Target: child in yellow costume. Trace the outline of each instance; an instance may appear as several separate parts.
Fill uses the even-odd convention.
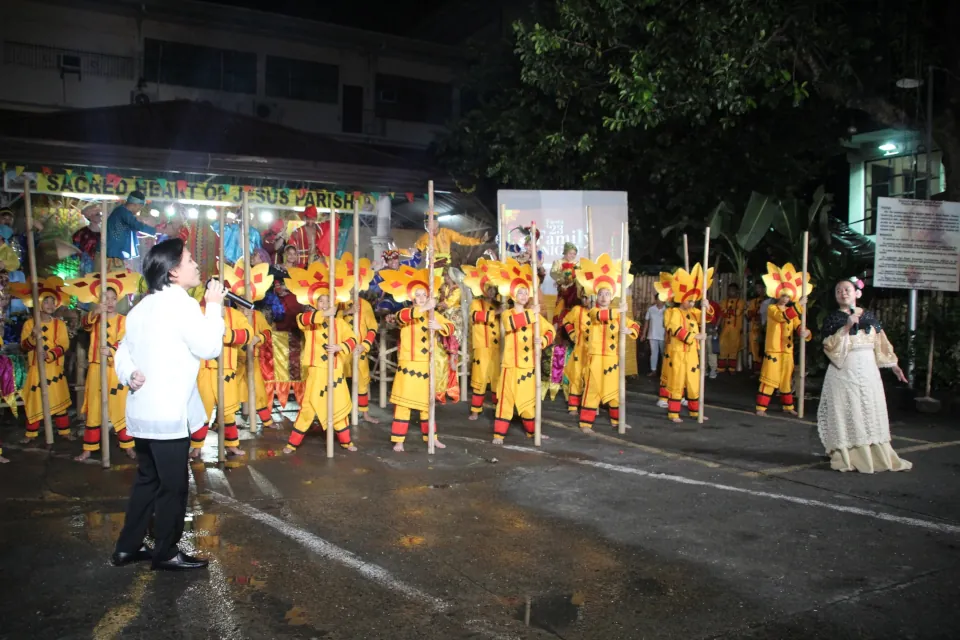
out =
[[[398,352],[398,362],[390,399],[395,406],[394,418],[391,429],[391,440],[394,444],[393,451],[404,452],[404,442],[411,421],[412,411],[417,411],[424,441],[428,440],[428,418],[430,394],[436,392],[429,388],[429,330],[432,329],[442,336],[448,335],[455,329],[440,313],[434,313],[432,321],[429,314],[435,307],[435,300],[429,299],[429,282],[427,270],[402,266],[396,270],[384,270],[380,272],[383,281],[380,285],[384,292],[389,293],[397,303],[412,301],[414,306],[404,308],[397,312],[394,321],[400,329]],[[434,291],[438,291],[441,285],[440,278],[434,274]],[[435,448],[446,448],[436,438]],[[434,375],[442,375],[442,369],[436,369]]]
[[[353,275],[348,273],[344,262],[338,260],[332,285],[329,281],[329,267],[318,262],[310,264],[307,269],[291,268],[284,282],[288,290],[296,296],[297,301],[314,309],[297,315],[297,324],[304,334],[302,361],[307,372],[303,401],[288,442],[283,452],[287,454],[295,452],[316,418],[325,432],[331,425],[341,448],[354,452],[358,449],[352,442],[349,429],[349,418],[352,408],[352,402],[343,372],[343,365],[358,343],[351,324],[337,317],[337,304],[350,300],[353,286]],[[333,424],[329,425],[328,404],[330,385],[330,358],[334,358],[333,367]]]
[[[253,329],[241,311],[228,307],[224,307],[225,334],[223,339],[224,421],[224,446],[228,453],[237,456],[247,455],[240,447],[239,432],[236,423],[236,414],[241,406],[240,383],[237,370],[239,361],[242,356],[241,347],[247,345],[256,345],[259,339],[253,335]],[[205,415],[208,421],[213,410],[218,404],[218,360],[202,360],[197,380],[199,393],[204,406]],[[209,429],[209,421],[191,435],[191,446],[190,457],[199,458]],[[200,300],[201,309],[205,311],[205,300]],[[202,295],[204,287],[197,287],[198,291]]]
[[[568,404],[568,412],[575,415],[579,412],[582,403],[585,383],[586,367],[588,359],[588,335],[590,310],[587,306],[577,305],[567,312],[563,320],[563,325],[573,345],[572,350],[564,369],[564,375],[569,381]]]
[[[498,300],[498,291],[496,283],[490,278],[493,268],[498,264],[484,259],[479,259],[476,266],[464,266],[464,284],[470,288],[474,296],[469,309],[469,318],[472,325],[471,336],[472,361],[471,374],[471,382],[472,394],[469,420],[474,421],[480,417],[488,386],[492,393],[492,401],[498,403],[497,389],[500,373],[501,306]]]
[[[728,297],[721,304],[721,325],[719,339],[718,372],[736,372],[739,353],[742,347],[742,341],[745,303],[740,296],[739,286],[731,283],[728,287]]]
[[[752,363],[752,370],[754,375],[759,375],[762,363],[762,337],[761,332],[763,328],[761,316],[761,306],[766,299],[765,286],[762,282],[755,283],[755,290],[756,296],[749,301],[746,310],[746,318],[748,322],[748,332],[749,346]]]
[[[272,329],[262,312],[256,309],[241,309],[242,314],[250,326],[252,334],[254,389],[257,415],[263,427],[273,427],[272,407],[268,405],[267,396],[260,360],[263,345],[272,339]],[[268,291],[272,290],[275,278],[269,272],[269,264],[263,263],[252,266],[250,275],[252,292],[252,298],[247,297],[245,282],[245,266],[242,258],[232,266],[228,266],[225,270],[224,283],[228,290],[236,295],[255,302],[262,300]],[[238,355],[237,367],[238,393],[240,403],[249,402],[249,375],[246,368],[247,360],[246,350],[252,346],[244,346]],[[253,430],[256,425],[249,425]]]
[[[377,338],[378,324],[372,305],[365,298],[359,298],[360,311],[359,332],[356,332],[355,316],[356,310],[352,302],[339,305],[339,316],[353,328],[359,341],[350,358],[344,358],[344,374],[348,379],[353,377],[353,358],[357,359],[358,380],[354,383],[358,385],[357,394],[358,412],[361,420],[371,424],[379,424],[379,420],[369,415],[369,404],[370,374],[369,354]],[[350,275],[357,279],[357,287],[361,293],[368,290],[375,274],[369,259],[363,258],[356,262],[351,253],[344,253],[341,259]]]
[[[82,319],[83,329],[91,334],[85,388],[84,403],[80,413],[86,416],[84,435],[83,453],[74,459],[78,461],[86,460],[101,447],[101,364],[106,357],[109,419],[116,433],[120,448],[131,458],[135,458],[133,437],[127,433],[125,425],[125,409],[129,388],[119,382],[113,363],[113,355],[125,335],[126,317],[116,311],[118,300],[139,290],[142,280],[141,275],[126,271],[107,273],[107,290],[104,296],[104,308],[100,309],[101,291],[101,281],[99,275],[91,274],[85,277],[68,281],[64,289],[65,294],[76,296],[81,303],[93,305]],[[107,334],[106,345],[101,342],[100,321],[101,310],[107,313]]]
[[[690,417],[698,417],[700,409],[700,370],[699,343],[706,339],[706,335],[701,332],[701,310],[693,307],[695,303],[702,299],[704,290],[710,287],[713,276],[713,268],[708,269],[705,283],[702,267],[698,262],[688,274],[682,267],[673,274],[661,273],[659,281],[654,285],[661,300],[667,302],[672,300],[675,304],[664,313],[665,333],[667,337],[664,359],[664,380],[667,397],[668,418],[675,423],[681,422],[680,413],[683,399],[686,398]],[[713,316],[712,307],[707,306],[707,320]]]
[[[767,263],[768,273],[763,276],[768,296],[776,300],[776,304],[770,304],[767,311],[767,325],[765,345],[765,354],[760,375],[760,386],[756,403],[756,415],[765,416],[774,391],[779,391],[783,408],[786,413],[796,415],[794,408],[793,384],[794,362],[794,333],[809,342],[812,333],[801,326],[801,316],[809,294],[814,289],[808,275],[805,290],[803,286],[803,277],[790,262],[780,268],[771,263]]]
[[[68,383],[64,371],[64,356],[70,345],[67,324],[53,315],[65,299],[62,289],[65,283],[58,277],[54,276],[37,283],[40,306],[40,327],[35,328],[34,319],[32,315],[25,321],[21,334],[21,348],[27,355],[28,371],[21,394],[24,399],[26,418],[26,432],[22,444],[29,444],[38,437],[43,414],[37,347],[39,343],[44,359],[50,413],[59,436],[73,440],[67,410],[72,405]],[[31,282],[10,283],[10,293],[18,298],[28,307],[33,307]]]
[[[634,279],[629,275],[626,283],[621,282],[622,270],[621,260],[614,260],[605,252],[595,262],[587,258],[581,258],[577,272],[577,278],[586,296],[596,296],[597,306],[590,310],[583,338],[586,343],[587,359],[585,370],[584,394],[580,412],[580,428],[587,433],[592,428],[601,405],[608,405],[611,423],[615,428],[619,423],[620,368],[619,346],[620,333],[636,340],[640,334],[640,326],[631,317],[621,317],[620,311],[611,307],[612,301],[628,288]]]
[[[520,415],[524,429],[528,437],[534,437],[536,411],[535,348],[538,344],[543,350],[551,345],[555,336],[554,327],[540,312],[539,304],[532,298],[533,276],[530,263],[522,265],[512,258],[508,258],[506,262],[497,266],[490,274],[501,296],[513,300],[514,307],[502,313],[504,348],[498,391],[498,400],[494,425],[494,444],[502,444],[515,412]],[[535,323],[538,316],[540,335],[535,335]]]

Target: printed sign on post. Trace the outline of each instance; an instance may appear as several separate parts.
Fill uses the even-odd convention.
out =
[[[878,198],[877,227],[874,272],[874,287],[958,292],[960,288],[960,203],[890,198]]]

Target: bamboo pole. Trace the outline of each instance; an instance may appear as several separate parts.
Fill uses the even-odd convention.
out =
[[[436,400],[435,385],[436,376],[434,356],[435,351],[435,332],[431,325],[429,329],[429,343],[428,347],[429,367],[429,400],[428,423],[428,454],[432,456],[435,452],[435,404]],[[435,292],[434,264],[435,236],[433,228],[434,216],[434,184],[431,179],[428,183],[428,235],[429,239],[428,250],[427,276],[429,285],[429,300],[435,301],[436,291]],[[429,324],[433,324],[436,314],[432,308],[428,314]]]
[[[108,358],[98,353],[100,365],[101,443],[101,466],[105,469],[110,468],[110,441],[109,437],[110,427],[109,401],[108,392]],[[108,346],[108,323],[106,311],[107,276],[107,263],[106,248],[107,244],[106,221],[101,213],[99,269],[100,267],[100,292],[99,347]]]
[[[506,259],[506,235],[507,231],[506,212],[506,205],[502,204],[500,209],[499,228],[499,259],[501,263],[505,263]],[[502,366],[505,348],[505,327],[503,314],[498,312],[499,332],[500,361]],[[500,300],[501,304],[504,301]]]
[[[469,360],[468,355],[468,344],[472,331],[472,325],[470,320],[469,307],[469,303],[466,290],[467,289],[459,284],[461,291],[461,313],[464,325],[463,335],[460,346],[460,395],[461,399],[468,399],[468,364]]]
[[[331,208],[329,222],[329,230],[330,240],[328,262],[328,280],[329,284],[328,307],[327,313],[334,312],[324,318],[327,325],[327,345],[336,344],[337,337],[336,332],[336,318],[335,314],[336,296],[335,280],[336,252],[336,211]],[[334,383],[336,354],[328,354],[327,413],[327,427],[325,431],[326,439],[326,458],[334,458]]]
[[[588,259],[593,260],[595,256],[594,247],[593,219],[591,206],[586,206],[586,219],[588,238]],[[588,308],[593,308],[596,304],[596,296],[588,296]]]
[[[353,256],[354,290],[353,300],[354,312],[354,331],[358,346],[361,342],[360,331],[361,309],[359,299],[360,276],[359,269],[359,199],[354,196],[353,227]],[[359,422],[359,412],[358,408],[359,394],[359,359],[363,356],[359,353],[354,353],[351,358],[352,362],[352,405],[351,422],[353,426],[357,426]]]
[[[706,326],[709,303],[707,291],[709,264],[710,228],[706,227],[703,265],[703,278],[702,287],[703,291],[701,311],[701,324],[700,331],[701,335],[706,334]],[[707,365],[706,358],[706,338],[700,345],[700,403],[698,415],[698,423],[702,425],[704,421],[705,403],[705,377]]]
[[[222,346],[218,359],[218,388],[217,410],[218,432],[218,462],[225,462],[226,458],[225,449],[225,382],[224,349]],[[219,279],[222,285],[225,281],[225,243],[224,239],[225,231],[225,210],[222,206],[219,210]],[[221,307],[222,316],[226,319],[227,312],[225,303]]]
[[[37,360],[44,425],[45,440],[47,445],[53,445],[53,427],[48,392],[44,351],[42,338],[38,337],[41,333],[40,303],[38,292],[37,272],[30,187],[30,178],[24,175],[24,198],[27,245],[33,306],[34,332],[33,338],[36,342],[35,355]]]
[[[808,304],[804,304],[801,313],[801,324],[800,347],[799,362],[798,407],[798,417],[803,419],[805,408],[805,384],[806,362],[806,339],[802,336],[807,327],[807,310]],[[803,235],[802,274],[802,286],[799,298],[804,297],[807,284],[808,255],[809,251],[809,232],[805,231]]]
[[[379,378],[380,394],[379,405],[381,409],[385,409],[387,405],[387,377],[386,354],[387,347],[385,323],[380,325],[379,330]]]
[[[542,402],[541,394],[542,390],[542,371],[540,337],[541,333],[540,313],[538,310],[534,315],[534,344],[535,388],[535,422],[534,445],[540,448],[542,436],[541,416]],[[532,280],[532,301],[534,308],[539,306],[539,291],[537,229],[535,222],[531,222],[531,258]]]
[[[628,225],[625,221],[622,225],[621,253],[620,319],[618,324],[621,331],[619,338],[619,416],[618,433],[622,435],[626,433],[626,336],[623,331],[627,317],[627,284],[629,272],[629,252]]]
[[[254,298],[252,283],[250,247],[250,217],[248,192],[243,191],[241,204],[242,228],[244,271],[244,284],[247,300],[253,302]],[[255,346],[251,345],[246,351],[246,371],[248,391],[247,404],[247,418],[249,429],[253,432],[260,432],[257,421],[256,392],[256,380],[254,368],[256,364],[254,356]],[[251,314],[251,330],[256,320],[256,313],[254,310]]]
[[[748,371],[750,366],[748,360],[749,352],[749,340],[748,325],[746,313],[748,303],[747,290],[747,283],[745,270],[740,269],[741,298],[743,303],[741,341],[741,349],[738,356],[738,363],[739,371]]]
[[[690,272],[690,266],[689,251],[688,238],[687,234],[683,234],[683,240],[684,262],[684,267],[685,271]]]

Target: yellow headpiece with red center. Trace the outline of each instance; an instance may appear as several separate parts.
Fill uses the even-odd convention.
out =
[[[283,281],[288,290],[296,296],[299,303],[318,308],[320,296],[332,295],[331,305],[335,302],[346,302],[350,300],[354,279],[353,275],[349,274],[343,262],[338,260],[334,275],[333,291],[331,294],[331,284],[328,278],[328,267],[322,263],[316,262],[311,264],[305,269],[293,267],[288,270],[289,276]]]
[[[63,280],[56,276],[51,276],[37,283],[38,289],[38,300],[42,303],[45,297],[53,297],[58,307],[64,303],[65,295],[62,289],[65,284]],[[33,303],[31,282],[28,278],[27,282],[10,283],[10,293],[22,301],[25,306],[32,307]]]
[[[379,272],[383,281],[380,285],[381,289],[391,295],[395,301],[402,303],[414,300],[414,293],[419,287],[430,293],[429,274],[426,269],[416,269],[412,267],[401,265],[399,269],[395,270],[386,269]],[[439,291],[442,281],[440,277],[434,274],[434,292]]]
[[[340,259],[346,266],[347,272],[358,278],[358,285],[359,291],[364,291],[368,290],[375,274],[372,268],[371,261],[367,258],[361,258],[356,262],[351,252],[345,252]]]
[[[497,288],[501,296],[516,300],[517,291],[524,287],[532,297],[533,291],[533,278],[531,264],[521,264],[513,258],[508,258],[504,263],[487,263],[490,271],[490,279]]]
[[[768,273],[762,276],[766,289],[767,296],[776,299],[784,295],[788,296],[791,300],[796,301],[812,292],[814,287],[807,273],[806,289],[801,292],[803,285],[803,274],[796,269],[792,263],[785,264],[782,268],[768,261],[767,265]]]
[[[496,286],[491,277],[494,271],[503,267],[500,263],[481,258],[477,262],[475,266],[463,265],[464,277],[463,284],[470,288],[474,296],[479,297],[485,295],[485,290],[488,285],[492,285]]]
[[[622,265],[621,260],[614,260],[604,252],[595,262],[585,257],[581,258],[576,273],[576,278],[587,296],[594,296],[604,289],[611,291],[614,298],[618,297],[623,289],[627,288],[633,283],[633,276],[628,273],[626,284],[622,283]],[[630,264],[628,260],[627,265],[628,271]]]
[[[250,277],[253,294],[252,300],[255,302],[263,299],[273,285],[274,277],[269,271],[269,266],[266,262],[250,267]],[[238,296],[246,298],[245,273],[245,266],[242,258],[232,266],[227,266],[224,272],[224,283],[228,290]]]
[[[687,301],[697,301],[702,299],[704,290],[712,285],[714,271],[713,267],[708,269],[705,283],[702,266],[697,262],[689,273],[683,268],[678,269],[672,274],[661,272],[659,282],[653,284],[658,293],[659,299],[666,302],[672,300],[678,304]]]
[[[101,298],[101,279],[99,274],[91,273],[84,277],[68,280],[63,287],[64,294],[76,297],[81,304],[99,303]],[[118,299],[124,296],[137,293],[140,289],[143,280],[141,275],[128,270],[108,272],[106,276],[108,290],[114,290]]]

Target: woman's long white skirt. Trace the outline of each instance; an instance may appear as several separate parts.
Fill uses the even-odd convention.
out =
[[[889,422],[883,384],[873,349],[853,349],[847,356],[842,369],[830,364],[824,381],[818,412],[818,431],[825,449],[831,459],[831,468],[841,471],[858,471],[865,473],[908,470],[913,466],[910,462],[900,459],[890,444]]]

